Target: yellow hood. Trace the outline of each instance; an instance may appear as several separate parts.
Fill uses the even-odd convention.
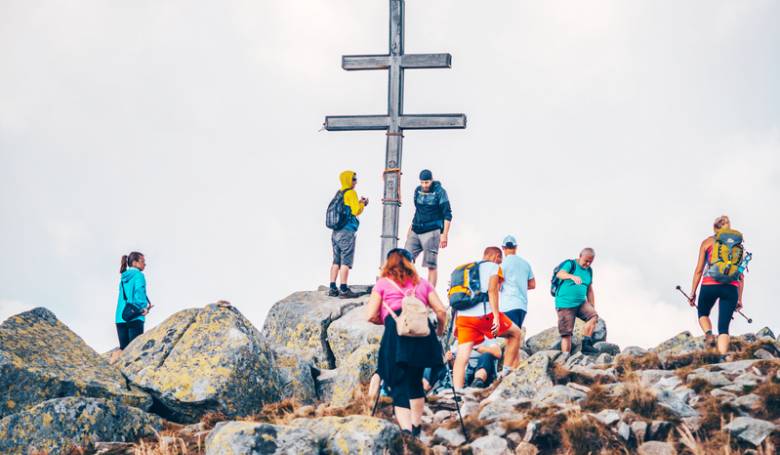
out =
[[[339,178],[341,185],[341,191],[345,191],[352,188],[352,182],[353,178],[356,174],[354,171],[348,170],[340,174]]]

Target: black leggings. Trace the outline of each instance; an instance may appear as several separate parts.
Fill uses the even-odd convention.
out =
[[[414,399],[423,398],[425,395],[422,384],[424,368],[407,366],[404,366],[402,372],[395,378],[396,382],[390,385],[390,394],[393,400],[394,406],[409,409],[410,407],[410,400]]]
[[[733,314],[736,309],[738,298],[738,288],[730,284],[719,284],[717,285],[702,285],[698,301],[698,315],[700,318],[705,316],[709,317],[711,311],[716,301],[719,300],[718,330],[718,334],[729,334],[729,327]]]
[[[116,323],[117,333],[119,340],[119,349],[124,350],[127,345],[144,332],[144,321],[139,320],[136,320],[124,323]]]

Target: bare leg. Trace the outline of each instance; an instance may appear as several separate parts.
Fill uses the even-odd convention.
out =
[[[396,417],[400,426],[402,430],[412,431],[412,423],[411,412],[409,408],[400,408],[402,407],[394,407]]]
[[[705,333],[712,330],[712,324],[710,318],[707,316],[703,316],[699,318],[699,322],[700,326]]]
[[[370,380],[368,392],[369,401],[373,402],[376,398],[380,391],[380,384],[381,380],[378,374],[374,373]]]
[[[413,426],[421,426],[422,421],[421,420],[424,410],[424,398],[419,398],[410,400],[411,412],[411,422]]]
[[[719,334],[717,340],[717,348],[721,355],[726,355],[728,351],[730,343],[730,336],[727,334]]]
[[[331,266],[330,273],[330,278],[329,282],[336,282],[340,266],[338,264],[334,264]]]
[[[428,271],[428,280],[435,289],[437,281],[438,276],[438,272],[437,269],[433,268],[429,268]]]
[[[488,378],[487,371],[483,368],[481,368],[475,372],[475,380],[478,379],[483,381],[483,382],[487,381],[487,376]]]
[[[513,369],[517,367],[519,363],[519,351],[522,334],[521,330],[513,323],[511,327],[502,337],[507,338],[507,344],[505,354],[504,364]]]
[[[567,336],[562,336],[561,339],[561,351],[566,353],[570,353],[571,351],[571,335]]]
[[[347,266],[343,265],[340,269],[339,276],[340,274],[340,284],[345,285],[349,284],[348,283],[348,278],[350,270],[351,269]]]
[[[470,342],[458,345],[453,369],[453,385],[457,388],[463,388],[465,383],[465,373],[469,357],[473,347],[474,342]]]
[[[583,328],[583,335],[586,336],[592,336],[598,321],[598,317],[594,317],[587,321],[584,327]]]

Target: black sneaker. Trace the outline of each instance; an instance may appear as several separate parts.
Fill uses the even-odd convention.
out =
[[[485,388],[486,385],[485,382],[480,379],[475,379],[472,384],[471,386],[475,388]]]
[[[339,295],[339,298],[344,299],[354,299],[360,297],[360,294],[355,293],[350,289],[346,290],[348,291],[341,291]]]
[[[330,288],[328,292],[328,296],[331,297],[339,297],[340,294],[338,289],[336,288]]]
[[[421,426],[413,426],[411,434],[418,439],[421,434]]]
[[[598,350],[593,347],[593,342],[591,338],[589,337],[583,337],[582,344],[582,349],[581,349],[583,354],[598,354],[599,352]]]

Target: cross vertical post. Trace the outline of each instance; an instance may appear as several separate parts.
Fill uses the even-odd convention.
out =
[[[342,57],[342,68],[346,70],[388,70],[388,102],[386,115],[340,116],[327,116],[323,127],[329,131],[386,130],[386,151],[384,176],[382,239],[380,265],[384,262],[387,253],[398,245],[399,213],[401,204],[400,193],[403,135],[404,129],[462,129],[466,127],[466,116],[462,114],[438,114],[404,115],[403,107],[404,69],[451,68],[451,54],[414,54],[408,55],[404,53],[404,37],[405,7],[404,0],[389,0],[389,49],[387,55],[354,55]]]

